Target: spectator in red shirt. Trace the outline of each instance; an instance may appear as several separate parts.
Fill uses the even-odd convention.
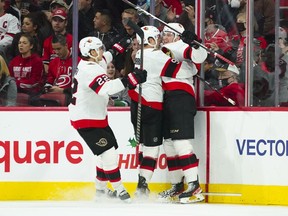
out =
[[[32,96],[39,94],[42,89],[43,85],[43,64],[41,59],[34,51],[35,44],[33,37],[28,34],[23,34],[19,40],[18,48],[20,54],[12,59],[9,65],[9,70],[11,74],[16,80],[17,88],[18,92],[26,93]]]
[[[65,94],[66,99],[66,104],[67,106],[71,98],[71,93],[72,75],[72,54],[69,49],[67,44],[66,37],[60,34],[54,36],[52,40],[52,47],[57,57],[52,60],[49,65],[46,83],[44,87],[45,91],[53,98],[53,93],[61,93]],[[78,62],[80,61],[80,57],[78,57]],[[47,98],[48,96],[44,97]]]
[[[45,39],[43,45],[43,53],[42,58],[44,65],[45,72],[47,75],[48,71],[48,66],[51,60],[52,60],[57,56],[55,52],[52,47],[52,38],[56,35],[61,34],[66,36],[67,46],[68,44],[68,49],[72,50],[72,46],[73,36],[66,31],[67,21],[67,13],[62,9],[58,9],[52,13],[52,18],[51,22],[53,31],[52,35]]]
[[[244,106],[245,100],[245,93],[244,89],[242,85],[238,83],[239,77],[238,79],[239,71],[234,70],[227,65],[223,65],[224,67],[228,66],[228,68],[218,68],[219,74],[218,78],[219,84],[219,88],[220,86],[219,92],[208,90],[205,91],[205,95],[204,99],[205,103],[205,106],[232,106],[232,104],[224,97],[232,99],[235,103],[236,106]],[[222,94],[223,96],[220,95]]]

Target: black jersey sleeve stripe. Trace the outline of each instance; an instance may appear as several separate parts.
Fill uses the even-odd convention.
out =
[[[175,78],[180,68],[182,63],[179,62],[174,59],[169,59],[165,64],[161,72],[161,76],[169,77],[174,78]]]
[[[105,74],[101,74],[103,75],[98,76],[90,83],[89,87],[98,94],[102,87],[105,83],[106,82],[109,80],[108,76]]]

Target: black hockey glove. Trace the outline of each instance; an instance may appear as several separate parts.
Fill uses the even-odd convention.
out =
[[[133,72],[129,73],[128,76],[123,77],[121,80],[123,84],[126,88],[127,85],[129,89],[135,89],[137,85],[137,84],[144,83],[146,80],[147,76],[147,72],[148,71],[139,69],[135,68]]]
[[[112,47],[112,49],[115,53],[116,51],[116,54],[120,53],[120,54],[124,53],[127,48],[128,48],[132,41],[131,38],[125,37],[123,38],[117,43],[115,43]]]
[[[190,46],[196,49],[200,48],[199,47],[199,45],[194,42],[196,41],[200,43],[202,43],[202,40],[198,38],[198,37],[195,33],[191,31],[186,30],[182,33],[181,38],[183,42],[188,44]]]

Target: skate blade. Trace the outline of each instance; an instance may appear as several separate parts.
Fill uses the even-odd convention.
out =
[[[169,197],[171,196],[167,197],[159,197],[156,199],[160,202],[165,203],[179,203],[179,196],[177,195],[178,196]]]
[[[132,201],[132,199],[130,198],[124,200],[120,200],[125,203],[131,203]]]
[[[201,194],[196,194],[190,197],[184,198],[182,198],[178,201],[182,204],[187,204],[192,203],[201,202],[205,199],[203,195]]]

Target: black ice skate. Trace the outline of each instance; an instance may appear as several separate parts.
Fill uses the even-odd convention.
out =
[[[204,200],[204,196],[202,194],[202,190],[199,184],[198,179],[197,181],[189,182],[188,184],[188,188],[184,192],[179,195],[179,199],[180,203],[187,204],[187,203],[191,203],[200,202]]]
[[[148,189],[148,185],[145,178],[142,176],[138,175],[139,177],[137,187],[135,194],[135,196],[139,198],[142,197],[148,197],[150,192],[149,187]]]
[[[158,197],[158,200],[162,202],[178,202],[179,200],[179,194],[181,194],[184,190],[184,183],[182,182],[180,182],[176,184],[172,184],[172,187],[170,189],[160,192],[157,197]]]

